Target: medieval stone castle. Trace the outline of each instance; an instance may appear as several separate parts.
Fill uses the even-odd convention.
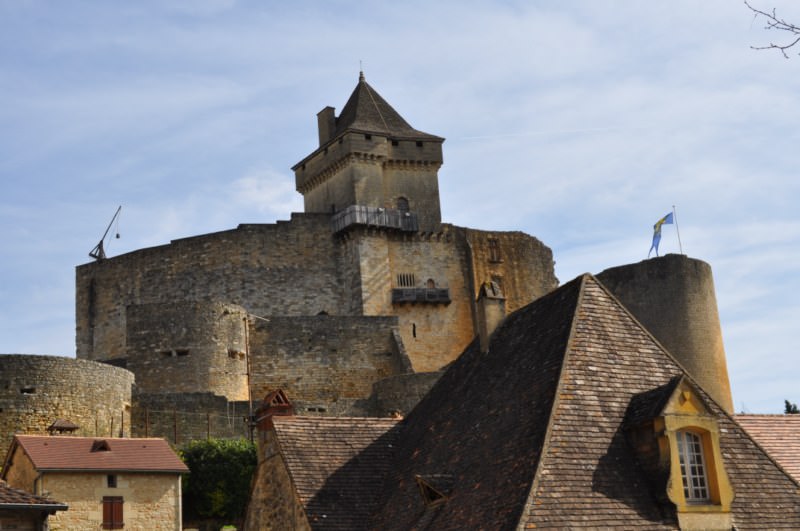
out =
[[[176,240],[171,243],[81,265],[76,270],[76,359],[13,355],[0,356],[0,441],[5,447],[14,431],[42,432],[59,417],[76,424],[80,435],[162,436],[176,443],[203,436],[245,436],[250,405],[276,389],[284,390],[299,414],[330,416],[386,416],[409,411],[449,364],[475,340],[485,349],[490,335],[505,316],[558,287],[551,250],[534,237],[520,232],[491,232],[451,225],[441,221],[437,172],[442,163],[443,138],[414,129],[361,77],[339,116],[331,106],[318,113],[319,147],[294,166],[296,190],[304,196],[304,211],[276,224],[246,224],[231,230]],[[704,263],[680,255],[669,256],[604,271],[598,277],[729,413],[732,405],[710,268]]]

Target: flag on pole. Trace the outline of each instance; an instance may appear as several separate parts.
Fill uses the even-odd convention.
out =
[[[660,219],[655,223],[654,227],[654,231],[651,248],[648,254],[648,259],[654,249],[658,257],[658,249],[661,237],[661,229],[662,225],[667,224],[673,224],[673,213],[671,212]]]

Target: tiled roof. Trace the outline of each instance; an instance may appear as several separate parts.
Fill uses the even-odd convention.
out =
[[[35,468],[40,471],[68,470],[105,471],[166,472],[183,473],[188,472],[188,468],[178,457],[165,440],[154,438],[103,438],[60,436],[16,435],[12,444],[12,451],[15,445],[19,445],[31,460]],[[106,443],[108,450],[93,450],[103,446],[102,441]]]
[[[798,481],[800,481],[800,415],[739,414],[734,417],[744,429],[790,474]]]
[[[396,529],[627,528],[676,529],[675,505],[660,503],[624,434],[625,415],[638,417],[657,407],[678,376],[689,379],[680,366],[592,276],[584,275],[511,315],[494,334],[488,353],[482,354],[475,344],[467,350],[404,421],[393,470],[388,476],[373,528]],[[800,528],[800,500],[796,485],[701,388],[697,390],[718,422],[724,465],[735,494],[730,514],[737,528]],[[426,508],[415,478],[436,474],[450,474],[455,481],[444,502]]]
[[[67,509],[67,505],[50,499],[34,495],[24,491],[8,486],[4,481],[0,480],[0,510],[7,509],[27,509],[51,512]]]
[[[279,444],[297,493],[305,507],[307,517],[314,529],[343,530],[365,529],[374,506],[395,445],[397,419],[360,418],[280,417],[273,417],[273,423]]]
[[[336,120],[336,130],[333,136],[335,137],[348,130],[370,133],[382,134],[393,138],[404,139],[434,140],[443,141],[441,137],[419,131],[410,126],[389,103],[384,100],[366,81],[362,73],[356,87]]]

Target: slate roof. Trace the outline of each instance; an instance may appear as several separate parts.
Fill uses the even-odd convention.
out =
[[[398,139],[425,140],[443,141],[443,138],[416,130],[408,124],[391,105],[382,98],[365,80],[362,72],[359,77],[359,81],[340,114],[336,119],[336,130],[332,138],[335,138],[346,131],[353,131],[379,134]]]
[[[20,447],[30,459],[37,471],[119,471],[165,473],[187,473],[188,469],[164,439],[152,438],[104,438],[61,436],[15,435],[7,459],[13,455],[15,447]],[[93,450],[103,445],[103,441],[109,450]]]
[[[798,481],[800,481],[800,415],[739,414],[735,416],[736,420],[783,468]]]
[[[658,502],[624,435],[625,414],[637,416],[658,404],[680,375],[692,381],[680,366],[591,275],[583,275],[508,317],[492,338],[489,352],[483,355],[475,343],[449,369],[403,423],[392,469],[387,477],[372,529],[452,529],[581,528],[674,529],[678,526],[674,506]],[[741,529],[768,528],[800,528],[800,498],[797,486],[706,393],[698,390],[719,423],[724,464],[736,496],[731,509],[734,524]],[[415,477],[451,474],[454,483],[445,502],[425,507]]]
[[[39,496],[8,486],[4,481],[0,480],[0,510],[8,510],[12,509],[19,510],[27,510],[42,511],[50,513],[60,510],[67,510],[67,505],[50,499]]]
[[[386,418],[353,418],[283,417],[276,416],[272,420],[277,438],[295,489],[305,508],[307,517],[314,529],[329,530],[345,530],[366,529],[385,475],[391,463],[391,456],[396,444],[398,420]]]

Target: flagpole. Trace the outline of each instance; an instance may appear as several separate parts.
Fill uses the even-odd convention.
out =
[[[680,254],[683,255],[682,246],[681,242],[679,229],[675,205],[673,205],[673,216],[675,223],[679,244]]]

